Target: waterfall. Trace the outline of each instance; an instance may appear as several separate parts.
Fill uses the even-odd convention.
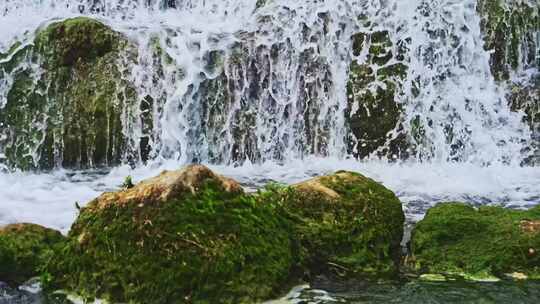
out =
[[[347,158],[365,143],[351,132],[350,117],[363,105],[350,105],[347,89],[351,64],[370,65],[375,74],[382,75],[384,69],[399,61],[408,66],[403,77],[392,77],[396,89],[393,100],[402,112],[395,126],[383,139],[383,144],[366,157],[381,158],[381,153],[400,138],[405,138],[402,150],[411,158],[419,161],[468,162],[484,165],[496,163],[518,164],[526,158],[532,140],[531,131],[524,122],[523,113],[511,111],[507,98],[510,89],[505,83],[497,81],[490,68],[490,51],[484,48],[485,39],[476,0],[304,0],[300,1],[280,0],[77,0],[5,0],[0,5],[0,53],[6,53],[18,41],[22,47],[32,43],[36,30],[56,21],[83,15],[98,19],[125,36],[136,48],[134,61],[128,58],[118,60],[122,81],[132,84],[136,93],[136,103],[124,107],[122,117],[122,131],[127,141],[123,161],[136,164],[151,159],[174,159],[183,162],[205,162],[230,165],[271,161],[283,162],[313,156]],[[355,50],[354,36],[359,33],[373,34],[386,32],[390,43],[386,46],[390,59],[376,66],[369,60],[368,49],[378,46],[373,40],[363,42],[362,51]],[[12,73],[5,71],[0,76],[0,112],[5,105],[13,82]],[[374,80],[364,90],[375,92],[378,87],[386,88],[387,83]],[[6,137],[14,135],[0,130],[0,156],[6,148]],[[37,147],[44,143],[44,138],[28,143],[37,163]],[[521,64],[516,74],[528,68],[538,72],[538,67]],[[39,67],[32,67],[37,78],[40,73]],[[392,158],[401,158],[397,155],[384,155]],[[32,65],[31,60],[20,64]]]

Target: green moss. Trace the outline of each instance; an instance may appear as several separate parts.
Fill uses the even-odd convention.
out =
[[[483,207],[476,209],[468,205],[460,203],[444,203],[432,208],[427,213],[425,219],[419,222],[412,234],[412,253],[414,261],[414,268],[423,273],[444,273],[461,275],[466,278],[484,279],[496,276],[501,277],[506,273],[520,272],[532,277],[540,277],[540,233],[528,231],[523,227],[527,221],[540,221],[540,208],[527,211],[511,210],[498,207]]]
[[[132,56],[132,48],[124,37],[98,21],[81,17],[51,24],[37,33],[34,43],[13,54],[11,60],[0,65],[15,80],[8,94],[7,103],[0,115],[0,123],[5,126],[2,132],[7,137],[6,156],[10,165],[22,169],[50,169],[57,165],[73,168],[80,168],[118,164],[123,157],[126,147],[121,118],[125,107],[136,100],[136,93],[131,84],[122,79],[118,61],[121,56],[129,61]],[[40,72],[29,69],[27,62],[35,65],[39,64],[44,72]]]
[[[47,266],[47,272],[43,275],[47,289],[62,288],[74,292],[88,299],[99,297],[115,302],[150,303],[251,303],[274,296],[288,277],[293,260],[288,224],[273,206],[260,204],[253,196],[225,192],[209,180],[197,194],[162,203],[111,205],[102,209],[92,206],[84,208],[69,234],[69,242]]]
[[[103,56],[117,48],[119,43],[125,40],[119,38],[119,34],[113,31],[102,23],[96,20],[84,17],[77,17],[79,18],[68,19],[62,22],[53,23],[45,29],[39,32],[35,40],[35,44],[39,52],[43,54],[46,59],[47,63],[46,67],[55,69],[61,66],[72,66],[80,60],[88,62]]]
[[[298,244],[300,269],[313,277],[319,274],[327,274],[358,278],[371,278],[391,277],[397,274],[397,266],[401,252],[400,244],[403,233],[404,216],[400,202],[392,192],[376,182],[359,174],[350,172],[339,172],[333,175],[319,178],[294,187],[273,190],[275,194],[274,198],[284,209],[289,218],[294,224],[294,234]]]
[[[0,280],[16,287],[31,278],[39,275],[39,269],[51,255],[53,251],[53,247],[57,246],[63,242],[64,238],[59,232],[53,230],[30,224],[17,224],[0,228]]]

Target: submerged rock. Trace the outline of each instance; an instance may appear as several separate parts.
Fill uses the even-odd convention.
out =
[[[413,232],[411,243],[413,268],[422,273],[455,275],[474,280],[491,280],[504,277],[506,274],[519,273],[521,277],[540,278],[540,206],[528,211],[512,210],[499,207],[481,207],[477,209],[463,203],[442,203],[430,209],[423,220],[419,222]]]
[[[397,267],[401,253],[400,243],[403,235],[404,215],[400,201],[392,192],[376,182],[357,173],[341,171],[329,176],[319,177],[292,187],[283,191],[282,203],[294,224],[294,235],[299,244],[301,268],[313,278],[319,274],[351,278],[373,278],[390,277],[397,274]]]
[[[72,168],[112,165],[120,162],[125,152],[125,142],[121,117],[128,105],[133,103],[136,93],[132,86],[126,81],[122,80],[121,62],[133,60],[133,47],[124,36],[96,20],[81,17],[54,23],[37,32],[34,42],[20,48],[12,54],[8,61],[0,64],[0,75],[10,80],[11,85],[6,97],[5,104],[0,112],[0,146],[4,147],[4,153],[10,166],[25,169],[49,169],[57,165]]]
[[[82,209],[69,234],[69,242],[47,266],[44,285],[48,289],[64,289],[78,294],[87,299],[98,297],[113,302],[148,303],[252,303],[275,296],[283,283],[287,281],[293,262],[292,242],[289,233],[288,223],[271,204],[261,204],[252,196],[243,194],[242,188],[235,182],[215,174],[204,166],[190,166],[180,171],[166,172],[155,178],[141,183],[130,189],[114,193],[105,193]]]
[[[0,280],[14,287],[16,287],[33,277],[40,275],[39,269],[50,257],[53,251],[53,247],[58,245],[65,240],[60,232],[32,224],[14,224],[0,228]]]

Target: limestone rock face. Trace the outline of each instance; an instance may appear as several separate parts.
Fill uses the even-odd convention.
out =
[[[540,248],[540,206],[527,211],[513,210],[496,207],[481,207],[477,209],[462,203],[443,203],[429,210],[423,220],[419,222],[412,234],[411,246],[414,263],[414,268],[422,273],[432,273],[455,275],[464,277],[468,279],[481,280],[501,278],[513,273],[518,273],[530,278],[540,278],[540,256],[538,252]]]
[[[0,228],[0,281],[2,281],[16,287],[31,278],[40,274],[38,268],[45,264],[50,257],[53,251],[53,247],[61,243],[64,239],[60,232],[32,224],[13,224]]]

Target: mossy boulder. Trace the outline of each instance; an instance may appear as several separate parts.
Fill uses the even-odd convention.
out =
[[[491,69],[494,76],[497,80],[508,80],[512,72],[521,69],[530,67],[535,65],[536,46],[535,37],[539,29],[538,20],[540,6],[534,1],[516,1],[494,0],[478,0],[477,6],[477,10],[482,18],[481,27],[484,34],[485,44],[485,49],[493,51],[490,62]]]
[[[347,116],[352,133],[356,139],[350,142],[356,144],[348,149],[359,158],[366,158],[374,153],[378,156],[393,158],[397,157],[406,158],[406,148],[404,135],[399,133],[402,125],[402,106],[398,101],[398,97],[402,89],[402,81],[406,77],[408,68],[404,59],[404,50],[401,42],[395,43],[392,40],[388,31],[376,31],[371,33],[358,33],[352,37],[353,45],[353,54],[355,58],[351,64],[347,86],[348,104]]]
[[[34,42],[40,53],[45,56],[47,67],[51,69],[56,69],[62,66],[74,66],[79,60],[88,62],[104,56],[108,53],[118,48],[118,44],[125,43],[125,39],[102,23],[96,20],[80,17],[52,24],[39,32]]]
[[[401,253],[400,243],[403,235],[404,217],[401,204],[394,193],[375,181],[357,173],[341,171],[331,175],[316,178],[282,190],[281,203],[293,223],[295,239],[298,243],[300,267],[312,278],[318,275],[329,275],[348,279],[352,278],[369,279],[390,278],[396,275]]]
[[[126,140],[123,133],[122,116],[126,107],[135,101],[137,95],[132,85],[123,79],[121,67],[134,59],[134,48],[124,36],[98,21],[87,18],[79,17],[52,24],[38,31],[33,43],[17,50],[7,62],[0,63],[0,72],[12,80],[0,116],[0,131],[5,155],[10,166],[25,169],[49,169],[57,165],[72,168],[83,168],[118,164],[124,156],[126,149]]]
[[[418,223],[412,234],[411,244],[413,268],[421,273],[454,275],[463,277],[467,279],[486,280],[504,277],[508,274],[523,274],[530,278],[540,278],[540,206],[528,211],[512,210],[499,207],[485,207],[476,208],[463,203],[442,203],[429,209],[424,219]]]
[[[0,228],[0,280],[14,287],[18,286],[31,278],[40,275],[40,269],[50,257],[55,246],[59,246],[65,239],[60,232],[32,224],[13,224]]]
[[[241,187],[235,181],[216,175],[203,166],[190,166],[180,171],[166,172],[155,178],[141,183],[130,189],[115,193],[105,193],[82,209],[69,234],[67,243],[47,266],[43,276],[45,289],[65,289],[88,299],[97,297],[115,302],[144,303],[252,303],[275,296],[283,283],[287,281],[294,259],[288,223],[272,204],[262,204],[253,196],[244,194]]]

